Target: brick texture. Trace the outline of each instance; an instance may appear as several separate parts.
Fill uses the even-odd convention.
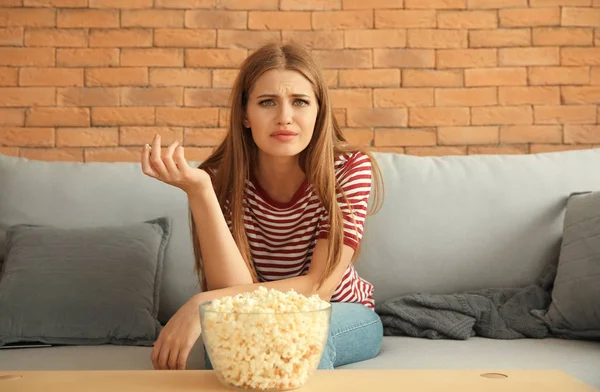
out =
[[[265,42],[295,40],[311,50],[329,88],[334,114],[351,143],[382,151],[419,155],[521,154],[600,147],[600,1],[594,0],[209,0],[0,0],[0,153],[40,160],[81,161],[138,161],[141,146],[159,132],[165,145],[179,139],[189,160],[204,160],[226,136],[229,119],[228,98],[240,64],[248,54]]]

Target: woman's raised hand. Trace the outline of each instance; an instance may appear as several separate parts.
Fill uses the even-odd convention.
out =
[[[211,184],[211,179],[207,172],[203,170],[189,166],[184,156],[184,148],[176,141],[167,147],[164,153],[161,156],[161,139],[160,135],[156,134],[151,145],[146,144],[143,149],[141,160],[142,169],[143,173],[149,176],[181,189],[188,194],[194,192],[202,190]]]

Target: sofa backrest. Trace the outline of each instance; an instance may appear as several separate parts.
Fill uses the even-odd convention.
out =
[[[600,190],[600,149],[594,149],[525,155],[495,155],[422,157],[376,152],[375,157],[382,169],[385,183],[385,198],[383,207],[378,214],[367,217],[361,251],[356,267],[361,276],[374,284],[376,302],[402,295],[421,292],[438,293],[452,293],[494,287],[517,287],[534,283],[546,265],[557,261],[562,234],[566,198],[573,192]]]
[[[546,264],[557,260],[562,232],[565,202],[570,193],[600,189],[600,149],[531,155],[420,157],[387,153],[375,153],[385,180],[385,199],[381,212],[367,218],[362,246],[357,268],[362,277],[374,284],[376,301],[381,301],[395,296],[417,292],[450,293],[482,288],[523,286],[532,283]],[[187,200],[183,191],[143,175],[139,163],[100,163],[44,162],[0,155],[0,232],[10,225],[23,223],[72,227],[130,224],[164,216],[172,217],[173,231],[166,253],[161,291],[159,320],[164,324],[184,302],[200,289],[194,272]]]

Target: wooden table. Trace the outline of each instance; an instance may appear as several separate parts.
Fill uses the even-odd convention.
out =
[[[441,392],[569,392],[600,392],[599,390],[561,371],[548,370],[359,370],[337,369],[318,371],[303,388],[297,389],[298,392],[337,391],[362,391]],[[199,370],[173,371],[149,371],[0,371],[0,391],[5,392],[174,392],[182,391],[194,392],[228,391],[218,381],[213,371]]]

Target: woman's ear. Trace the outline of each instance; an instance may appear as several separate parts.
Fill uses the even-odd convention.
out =
[[[245,128],[250,128],[250,124],[246,116],[244,116],[243,120],[243,124]]]

